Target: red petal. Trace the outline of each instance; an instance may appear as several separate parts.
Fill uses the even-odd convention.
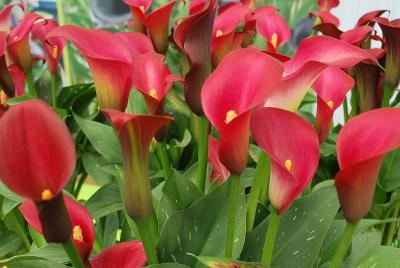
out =
[[[17,65],[13,64],[9,66],[9,73],[12,79],[15,89],[15,96],[19,96],[24,95],[25,87],[25,74],[21,71]]]
[[[14,7],[18,6],[23,10],[21,11],[25,11],[25,5],[23,1],[19,2],[21,3],[15,4],[10,4],[3,7],[0,11],[0,31],[4,31],[8,32],[10,27],[10,18],[12,10]]]
[[[201,12],[204,8],[204,6],[206,2],[206,0],[192,0],[189,6],[189,15],[192,15]]]
[[[248,137],[247,138],[249,117],[247,114],[252,108],[261,103],[268,97],[276,87],[280,81],[282,76],[282,65],[275,59],[261,52],[254,48],[245,48],[235,50],[226,56],[207,80],[204,84],[202,91],[202,100],[204,111],[208,118],[221,134],[220,153],[221,162],[233,173],[241,173],[246,165],[247,161],[247,157]],[[225,121],[229,112],[237,117],[227,124]],[[221,156],[225,158],[232,158],[231,160],[227,159],[222,159]],[[241,121],[234,124],[236,120]],[[236,142],[236,147],[232,145]],[[225,152],[222,156],[221,151]]]
[[[131,11],[132,17],[132,21],[128,24],[131,29],[136,32],[139,32],[146,33],[145,24],[145,15],[151,5],[151,0],[123,0],[129,7]]]
[[[82,232],[83,241],[72,240],[76,243],[78,249],[81,256],[84,260],[88,259],[92,250],[94,241],[94,227],[92,219],[87,209],[78,202],[74,200],[66,195],[64,195],[64,199],[68,213],[71,219],[72,227],[79,226]],[[23,202],[19,208],[25,219],[37,232],[42,233],[42,229],[41,224],[36,206],[32,200],[27,199]]]
[[[339,68],[333,67],[328,67],[321,73],[317,80],[313,83],[312,87],[316,93],[318,97],[316,120],[316,127],[318,134],[320,142],[321,143],[325,140],[329,133],[331,123],[334,111],[343,103],[344,98],[349,90],[353,88],[354,84],[354,81],[351,76],[350,76]]]
[[[15,95],[15,87],[10,73],[7,65],[6,56],[5,54],[6,44],[7,33],[4,31],[0,31],[0,87],[8,97],[14,97]],[[2,106],[1,104],[0,107]]]
[[[319,24],[314,26],[313,28],[318,31],[325,35],[333,37],[337,39],[340,39],[340,35],[344,32],[340,31],[337,26],[331,23],[321,23]]]
[[[117,36],[103,30],[85,29],[70,25],[65,25],[52,30],[47,36],[47,38],[51,44],[54,37],[63,37],[72,41],[78,49],[85,57],[92,72],[94,82],[96,88],[97,100],[101,108],[112,108],[121,110],[125,110],[132,84],[132,62],[130,54],[128,50]]]
[[[293,111],[297,110],[308,89],[322,71],[329,66],[344,68],[348,68],[353,66],[359,62],[367,60],[372,62],[377,63],[375,56],[368,50],[364,50],[331,37],[325,36],[315,36],[303,40],[300,45],[295,56],[290,60],[284,63],[285,71],[286,75],[279,87],[267,101],[265,106],[273,107],[277,107]]]
[[[176,28],[174,32],[174,39],[178,47],[187,55],[190,65],[190,70],[185,76],[185,100],[192,111],[198,115],[203,115],[203,108],[200,100],[201,90],[204,82],[210,74],[211,66],[211,44],[212,30],[216,7],[217,0],[211,0],[208,6],[201,12],[190,16],[183,20]]]
[[[356,27],[362,26],[367,24],[372,20],[375,18],[379,17],[388,10],[375,10],[367,13],[362,16],[361,16],[356,25]]]
[[[341,206],[348,221],[354,222],[361,218],[367,213],[371,206],[377,178],[381,164],[386,153],[400,146],[400,108],[383,108],[366,112],[353,118],[343,127],[339,133],[337,141],[337,152],[339,164],[341,171],[336,175],[335,180]]]
[[[244,17],[249,10],[248,7],[240,4],[235,4],[230,7],[224,12],[216,17],[214,22],[213,31],[213,40],[218,38],[224,35],[230,34],[232,32],[238,27],[240,23],[244,18]]]
[[[373,28],[369,26],[361,26],[348,31],[344,32],[340,35],[340,38],[341,40],[354,45],[356,46],[360,46],[361,42],[373,31]]]
[[[142,54],[148,52],[154,52],[153,44],[152,44],[150,39],[145,35],[141,33],[133,32],[117,32],[116,35],[128,49],[130,53],[132,58],[138,54]]]
[[[156,50],[160,53],[165,53],[168,47],[169,21],[172,11],[172,10],[175,5],[177,1],[173,0],[167,4],[154,11],[145,18],[145,24],[148,30],[148,34],[149,34],[155,46]]]
[[[231,32],[230,34],[224,35],[218,38],[215,38],[212,43],[212,62],[214,67],[218,66],[218,65],[225,56],[226,55],[230,52],[238,48],[240,48],[243,42],[245,36],[244,33]]]
[[[311,125],[299,116],[291,112],[276,108],[260,108],[252,115],[251,122],[251,129],[254,139],[258,144],[271,158],[271,170],[269,192],[270,201],[272,205],[282,213],[288,208],[293,201],[304,189],[311,180],[318,166],[319,156],[319,144],[317,134]],[[290,159],[290,168],[287,168],[286,163]]]
[[[156,114],[160,104],[161,104],[165,95],[172,86],[174,81],[182,81],[182,79],[172,74],[168,68],[164,64],[164,56],[153,52],[142,54],[135,56],[133,60],[134,70],[133,76],[134,80],[133,84],[135,88],[141,91],[145,96],[148,112],[150,114]],[[153,94],[152,90],[154,90],[156,94],[152,95]]]
[[[225,181],[227,180],[229,176],[229,172],[228,170],[220,161],[218,153],[219,151],[219,141],[215,138],[211,136],[209,136],[208,141],[208,161],[210,164],[212,168],[212,174],[210,178],[210,182],[212,182],[217,179],[218,179],[218,185],[220,185]]]
[[[336,25],[334,26],[339,26],[340,21],[339,20],[338,18],[328,11],[324,11],[320,10],[322,11],[316,11],[310,12],[311,17],[312,16],[319,17],[322,23],[330,23]]]
[[[46,104],[42,101],[36,100],[31,100],[11,107],[0,120],[0,140],[2,140],[2,148],[0,151],[0,176],[3,181],[11,190],[24,197],[36,200],[42,200],[41,194],[46,189],[50,190],[53,196],[59,193],[68,181],[74,169],[76,160],[75,147],[68,129],[63,122],[53,110]]]
[[[339,0],[318,0],[318,4],[320,8],[320,10],[324,10],[328,11],[333,8],[339,5]]]
[[[274,49],[273,52],[279,48],[279,46],[285,43],[290,40],[291,33],[289,27],[286,22],[284,17],[276,13],[273,13],[268,15],[256,15],[256,28],[258,33],[265,39],[269,42]],[[273,37],[274,33],[277,37],[277,42],[273,44]]]
[[[108,268],[113,267],[128,268],[140,268],[145,266],[147,262],[147,258],[144,250],[142,242],[138,240],[134,240],[117,244],[103,251],[94,258],[91,262],[92,268]]]

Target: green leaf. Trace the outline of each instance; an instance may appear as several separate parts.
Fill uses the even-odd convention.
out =
[[[76,114],[73,113],[73,117],[90,142],[97,152],[101,154],[106,159],[112,163],[122,163],[121,155],[121,151],[120,147],[119,142],[114,131],[110,126],[86,119],[80,117]]]
[[[338,210],[339,206],[336,194],[334,187],[327,187],[319,190],[299,199],[295,200],[289,209],[283,214],[281,219],[274,249],[272,263],[271,267],[312,267],[318,256],[321,246]],[[266,232],[268,219],[253,230],[248,236],[242,254],[241,259],[248,261],[260,261]]]
[[[103,228],[102,240],[103,244],[103,248],[107,248],[115,244],[116,236],[117,232],[119,228],[119,216],[117,212],[113,212],[105,217]]]
[[[108,161],[103,157],[97,154],[88,153],[84,153],[82,156],[83,165],[86,171],[90,177],[94,179],[97,183],[103,185],[111,182],[113,177],[110,173],[106,171],[108,167],[108,169],[115,170],[112,166],[110,169],[110,165],[106,165]]]
[[[224,253],[228,213],[229,198],[230,192],[231,180],[228,181],[205,196],[199,199],[186,209],[182,211],[177,212],[168,218],[161,232],[158,244],[159,260],[163,262],[178,262],[193,267],[197,267],[201,266],[194,257],[187,255],[187,253],[198,255],[221,257]],[[245,236],[245,212],[244,191],[239,198],[236,220],[235,240],[233,257],[237,259],[242,249]]]
[[[92,218],[96,219],[110,214],[123,209],[123,206],[117,182],[112,182],[102,187],[87,201],[85,205],[91,214]]]
[[[135,89],[132,89],[129,96],[128,103],[126,110],[127,113],[136,114],[147,114],[147,109],[145,101],[143,96],[141,92]]]
[[[254,263],[237,261],[221,258],[216,258],[201,256],[197,256],[196,258],[208,267],[213,268],[266,268],[268,267],[260,263]]]
[[[23,96],[19,96],[12,98],[8,99],[7,101],[7,105],[12,106],[26,101],[34,99],[33,98],[33,97],[29,95],[21,95]]]
[[[398,248],[382,246],[371,248],[361,261],[358,263],[357,268],[400,268],[400,249]]]
[[[400,170],[400,148],[391,152],[386,155],[381,168],[380,170],[379,179],[379,184],[386,192],[390,192],[400,187],[400,182],[399,178]]]
[[[16,194],[10,190],[0,181],[0,194],[8,199],[19,202],[21,202],[25,199],[20,196]]]
[[[150,265],[146,266],[146,268],[188,268],[190,267],[182,264],[174,263],[164,263],[160,264]]]
[[[171,175],[165,183],[163,189],[163,193],[158,210],[158,218],[160,231],[168,218],[174,213],[181,210],[185,209],[195,201],[203,196],[202,192],[198,188],[194,183],[189,180],[184,176],[174,169],[173,168]]]
[[[2,257],[10,253],[17,251],[23,247],[24,243],[23,241],[15,232],[11,231],[7,231],[3,233],[1,233],[0,238],[1,243],[0,244],[0,257]]]

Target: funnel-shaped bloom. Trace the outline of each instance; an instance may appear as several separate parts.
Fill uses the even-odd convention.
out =
[[[204,82],[211,73],[211,43],[214,19],[217,1],[215,0],[211,0],[208,5],[200,12],[187,17],[177,26],[174,32],[174,40],[177,45],[187,56],[189,63],[189,70],[185,75],[185,84],[184,88],[186,101],[191,110],[198,115],[203,115],[203,110],[201,100],[201,90]]]
[[[354,223],[366,215],[371,207],[377,179],[382,162],[386,153],[400,146],[400,108],[384,108],[366,112],[353,118],[343,127],[339,133],[337,141],[337,152],[340,171],[336,174],[335,181],[337,191],[341,207],[346,218],[350,222]]]
[[[175,0],[171,1],[165,5],[159,8],[146,16],[147,11],[151,5],[151,0],[123,0],[129,7],[131,11],[132,17],[132,21],[128,24],[132,30],[138,32],[147,33],[151,39],[156,49],[159,53],[163,53],[167,50],[168,44],[169,21],[173,8],[177,1]]]
[[[385,70],[386,68],[385,77],[385,82],[389,84],[391,87],[395,88],[399,84],[400,76],[400,69],[398,65],[400,58],[400,19],[395,20],[391,21],[385,18],[376,18],[373,20],[377,22],[382,30],[385,41],[386,54],[385,63]]]
[[[91,268],[108,268],[113,267],[128,268],[141,268],[145,266],[147,262],[147,259],[142,242],[138,240],[129,241],[117,244],[103,251],[91,260]]]
[[[0,88],[5,92],[8,97],[14,97],[15,95],[15,89],[13,81],[8,69],[5,52],[6,47],[6,43],[7,33],[4,31],[0,31]]]
[[[52,46],[46,40],[46,35],[52,30],[58,27],[56,20],[52,19],[47,19],[45,23],[35,24],[32,29],[32,35],[34,39],[38,39],[41,43],[44,49],[46,61],[48,65],[48,68],[52,75],[57,75],[57,66],[58,62],[62,55],[62,51],[64,47],[66,42],[64,38],[58,38],[56,37],[52,39]]]
[[[180,77],[173,75],[170,71],[167,66],[164,65],[164,56],[153,52],[150,52],[138,55],[133,58],[134,73],[133,74],[133,86],[143,93],[146,103],[148,113],[154,115],[163,113],[163,108],[162,103],[165,95],[172,86],[175,81],[183,81]]]
[[[347,74],[339,68],[333,67],[327,67],[320,75],[317,80],[313,83],[312,87],[317,95],[317,109],[315,125],[318,135],[321,144],[328,136],[334,112],[343,102],[344,98],[349,90],[353,88],[354,84],[354,80]]]
[[[66,195],[63,195],[64,200],[67,210],[69,216],[71,220],[71,227],[72,225],[71,236],[72,240],[75,246],[78,250],[81,257],[84,261],[87,261],[93,248],[94,238],[94,227],[92,219],[87,209],[78,202],[74,200]],[[35,203],[31,200],[26,200],[19,208],[24,217],[29,224],[38,232],[43,234],[42,226],[40,221],[39,216]]]
[[[276,88],[282,77],[283,69],[282,65],[279,61],[264,53],[254,48],[244,48],[235,50],[226,56],[206,81],[203,88],[201,97],[205,114],[211,122],[217,129],[221,136],[219,148],[219,157],[221,161],[232,174],[241,174],[247,164],[249,141],[249,122],[251,109],[263,102]]]
[[[324,70],[329,66],[341,68],[349,68],[362,61],[377,63],[376,57],[377,55],[369,50],[364,50],[334,38],[326,36],[315,36],[302,40],[295,56],[291,60],[284,62],[285,76],[278,88],[274,93],[267,101],[265,106],[272,107],[276,107],[293,111],[297,110],[307,91],[312,84],[320,74]]]
[[[127,114],[114,110],[104,108],[103,112],[118,132],[120,143],[122,148],[125,192],[124,196],[126,209],[129,216],[134,220],[147,219],[151,216],[152,211],[151,190],[148,169],[148,156],[150,143],[153,137],[160,128],[170,122],[173,118],[165,116],[143,115],[137,115]]]
[[[133,32],[117,32],[116,34],[117,36],[128,49],[131,55],[132,60],[136,55],[141,54],[148,52],[154,52],[154,48],[152,43],[150,39],[145,35],[141,33]]]
[[[18,65],[21,70],[27,75],[31,71],[32,67],[32,58],[29,46],[29,34],[31,31],[34,24],[37,20],[43,19],[43,17],[35,13],[28,13],[24,18],[9,34],[7,40],[8,51],[13,63]]]
[[[218,185],[220,185],[227,180],[229,176],[229,172],[227,168],[222,164],[219,158],[218,152],[219,150],[219,141],[215,138],[211,136],[209,136],[208,141],[208,161],[211,165],[212,171],[210,178],[210,182],[212,182],[217,179],[218,181]]]
[[[75,147],[70,134],[67,128],[63,122],[58,116],[44,101],[32,100],[11,107],[2,117],[0,121],[0,140],[2,140],[2,148],[0,151],[0,178],[11,190],[24,197],[38,201],[43,200],[48,200],[59,193],[68,181],[74,169],[76,160],[75,153]]]
[[[0,11],[0,31],[4,31],[8,32],[10,27],[10,19],[11,13],[14,7],[18,6],[23,10],[21,11],[25,11],[25,2],[23,1],[21,1],[17,4],[9,4],[3,7]]]
[[[294,113],[277,108],[260,108],[252,115],[251,122],[251,129],[253,137],[258,144],[271,158],[271,168],[269,188],[269,198],[271,203],[281,214],[289,207],[293,201],[304,189],[312,179],[318,166],[319,158],[319,144],[317,135],[313,127],[301,117]]]
[[[111,108],[124,111],[127,105],[128,99],[132,84],[132,63],[130,54],[127,48],[117,36],[111,33],[102,30],[86,29],[70,25],[64,25],[53,30],[47,35],[47,39],[52,46],[54,37],[63,37],[70,40],[85,57],[91,70],[96,90],[97,100],[101,108]]]

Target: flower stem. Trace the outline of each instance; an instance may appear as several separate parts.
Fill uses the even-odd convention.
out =
[[[240,175],[232,175],[231,180],[231,187],[229,204],[228,217],[228,221],[226,241],[225,248],[225,257],[228,258],[232,258],[235,232],[236,213],[237,211],[238,201],[240,193]]]
[[[71,239],[70,239],[65,243],[63,245],[64,249],[71,261],[73,267],[78,268],[84,268],[83,262],[82,261]]]
[[[393,222],[392,221],[389,225],[388,230],[386,235],[386,239],[385,244],[387,246],[391,246],[393,242],[393,237],[395,233],[396,229],[397,221]],[[397,219],[399,215],[400,209],[400,205],[396,205],[393,210],[392,218]]]
[[[207,118],[205,117],[200,117],[199,135],[198,154],[198,169],[197,180],[199,189],[203,192],[205,191],[206,177],[207,166],[208,154],[208,135],[209,123]]]
[[[143,243],[144,248],[148,261],[148,265],[154,264],[158,264],[158,261],[155,250],[155,242],[153,238],[153,235],[151,231],[151,219],[147,219],[149,220],[136,220],[135,223],[138,229],[140,236],[141,240]]]
[[[51,90],[52,104],[53,108],[57,108],[57,76],[55,75],[51,75]]]
[[[271,213],[269,217],[269,222],[267,231],[264,243],[262,258],[262,263],[269,267],[271,263],[274,246],[281,216],[277,214],[277,210],[271,206]]]
[[[32,97],[36,98],[37,97],[37,93],[35,88],[34,85],[33,74],[31,70],[27,75],[26,79],[29,93]]]
[[[348,106],[347,102],[347,98],[346,96],[344,97],[343,106],[344,122],[347,123],[349,119]]]
[[[359,100],[356,88],[354,88],[352,89],[351,98],[351,109],[352,107],[351,113],[351,117],[353,117],[359,114]]]
[[[72,85],[73,81],[73,79],[72,74],[73,76],[70,60],[70,45],[66,44],[63,50],[63,63],[66,76],[67,84],[68,85]],[[57,9],[57,17],[59,24],[59,26],[65,25],[65,19],[63,6],[63,2],[62,0],[58,0],[56,1]]]
[[[357,223],[351,223],[347,222],[347,224],[343,234],[340,240],[338,247],[334,256],[330,264],[329,268],[340,268],[344,257],[347,251],[352,239],[355,229],[356,231]]]
[[[161,165],[163,170],[163,174],[166,181],[169,176],[170,168],[169,158],[167,148],[165,142],[159,142],[158,146],[157,147],[158,154],[161,161]]]
[[[393,88],[393,87],[386,83],[384,83],[383,86],[383,93],[381,107],[389,107],[390,105],[390,99],[394,89]]]
[[[261,151],[259,155],[258,161],[249,197],[247,209],[246,220],[246,231],[249,232],[253,229],[256,212],[258,201],[263,185],[269,183],[269,159],[267,155],[264,151]]]

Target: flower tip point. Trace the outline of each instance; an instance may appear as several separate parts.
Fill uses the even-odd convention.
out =
[[[41,194],[41,198],[43,201],[47,201],[52,199],[53,198],[53,194],[52,193],[49,189],[44,189],[46,190],[43,190]]]
[[[225,123],[228,124],[234,119],[238,116],[236,112],[233,110],[229,110],[226,114],[226,116]]]

